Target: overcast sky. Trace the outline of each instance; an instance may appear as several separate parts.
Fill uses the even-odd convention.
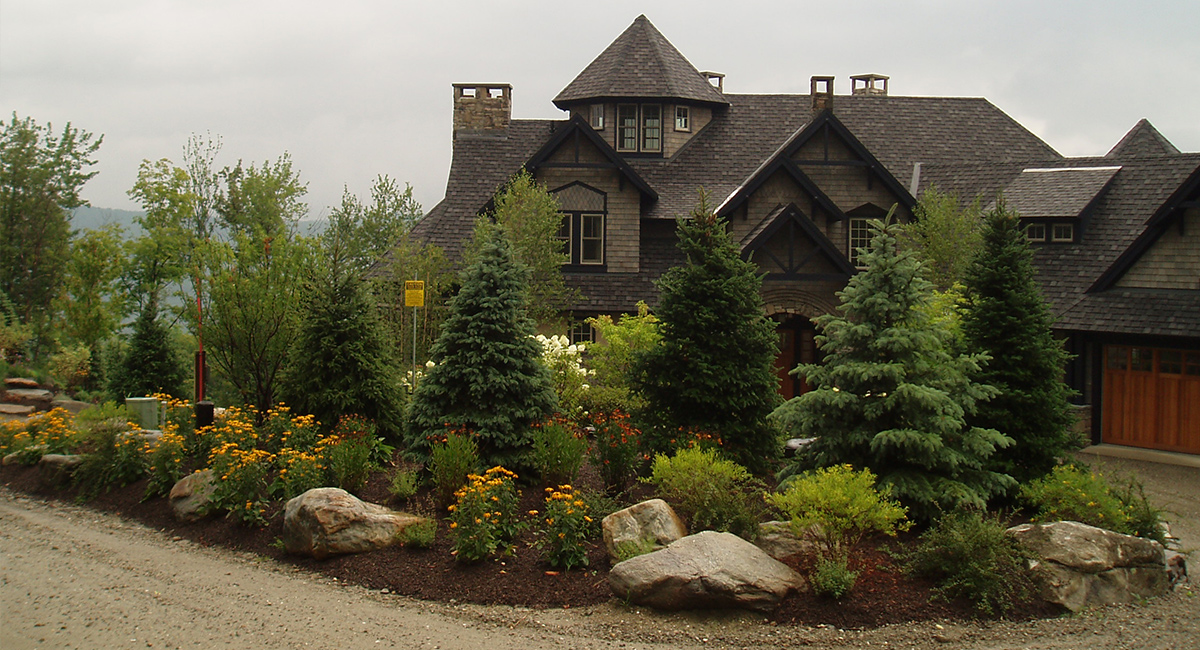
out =
[[[1138,119],[1147,118],[1182,151],[1200,151],[1200,3],[1194,0],[1122,2],[1037,0],[900,2],[888,0],[687,2],[589,2],[298,0],[0,0],[0,111],[60,127],[65,123],[104,136],[93,178],[82,193],[95,207],[137,209],[127,196],[141,159],[169,158],[178,163],[190,133],[219,135],[224,145],[217,165],[273,160],[288,151],[307,186],[310,216],[324,216],[346,188],[363,196],[379,173],[410,183],[426,210],[442,198],[451,155],[451,83],[500,82],[514,85],[514,118],[562,118],[550,100],[642,12],[698,69],[726,72],[725,90],[734,93],[807,93],[811,75],[836,75],[836,93],[849,93],[849,74],[889,74],[891,95],[984,96],[1065,155],[1103,155]]]

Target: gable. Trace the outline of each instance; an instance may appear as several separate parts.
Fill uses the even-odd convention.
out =
[[[610,146],[579,116],[575,115],[560,129],[526,162],[525,167],[531,171],[548,168],[559,168],[587,170],[615,170],[622,180],[630,183],[649,200],[657,200],[658,193]]]
[[[846,280],[856,271],[833,244],[796,204],[790,203],[778,207],[761,220],[741,241],[743,257],[755,263],[761,272],[766,274],[766,280]]]
[[[605,212],[607,196],[603,191],[581,182],[574,182],[559,188],[550,191],[559,200],[560,209],[564,212]]]

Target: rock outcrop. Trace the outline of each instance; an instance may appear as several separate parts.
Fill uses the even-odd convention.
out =
[[[613,567],[608,578],[610,586],[616,595],[633,603],[665,610],[735,608],[770,611],[790,592],[803,588],[803,579],[793,570],[769,556],[756,546],[732,534],[706,531],[676,540],[664,549],[627,560]]]
[[[317,559],[322,559],[331,555],[362,552],[386,547],[396,543],[399,533],[407,527],[422,522],[423,518],[392,510],[380,505],[364,502],[340,488],[315,488],[288,501],[284,515],[283,540],[286,550],[291,553],[309,555]]]
[[[207,514],[205,510],[216,488],[216,484],[212,470],[203,470],[184,477],[173,486],[169,494],[169,502],[176,520],[188,522],[199,520]]]
[[[671,507],[661,499],[651,499],[610,514],[602,520],[602,528],[603,538],[610,560],[615,563],[619,561],[621,554],[618,549],[626,545],[636,548],[650,546],[661,548],[687,535],[687,531],[682,521]]]

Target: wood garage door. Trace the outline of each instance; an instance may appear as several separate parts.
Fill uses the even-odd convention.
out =
[[[1172,451],[1200,454],[1200,352],[1131,346],[1105,346],[1102,404],[1102,442]]]

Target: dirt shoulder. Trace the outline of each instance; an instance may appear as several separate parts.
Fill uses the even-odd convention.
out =
[[[579,610],[531,610],[522,608],[443,605],[347,586],[274,561],[201,546],[86,508],[34,499],[0,488],[0,646],[8,649],[152,647],[175,648],[247,647],[262,648],[419,648],[460,649],[621,648],[774,647],[804,645],[833,648],[873,647],[998,649],[1017,648],[1162,648],[1195,648],[1200,635],[1200,597],[1186,589],[1143,606],[1112,608],[1069,618],[1018,623],[918,623],[866,631],[775,627],[755,615],[718,613],[660,614],[612,602]]]

